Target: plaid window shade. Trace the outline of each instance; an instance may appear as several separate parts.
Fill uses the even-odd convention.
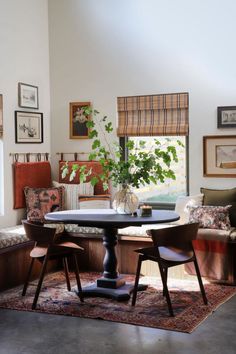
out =
[[[189,109],[189,104],[188,93],[176,93],[174,94],[166,94],[154,95],[140,96],[118,97],[117,101],[118,107],[118,136],[159,136],[188,135],[189,127],[188,117]]]
[[[3,108],[2,101],[3,103],[2,99],[2,95],[0,93],[0,139],[3,135]]]

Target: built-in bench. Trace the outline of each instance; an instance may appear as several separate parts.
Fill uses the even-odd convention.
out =
[[[228,231],[222,230],[199,229],[197,240],[194,242],[196,251],[202,276],[206,277],[209,279],[234,284],[236,283],[236,228],[232,228]],[[23,226],[19,226],[2,229],[0,231],[0,267],[1,271],[0,282],[0,289],[23,283],[29,264],[29,253],[32,248],[32,242],[28,240],[25,234]],[[91,227],[82,227],[75,225],[66,225],[65,228],[66,235],[72,238],[84,248],[84,252],[80,254],[79,263],[81,270],[102,271],[105,251],[102,241],[102,229]],[[138,248],[149,247],[151,239],[146,233],[147,229],[154,228],[167,227],[175,224],[161,224],[157,225],[145,225],[141,227],[129,227],[118,230],[118,243],[116,248],[119,267],[119,272],[134,274],[136,270],[137,258],[137,254],[133,251]],[[155,275],[157,271],[156,265],[147,262],[144,266],[143,273],[149,275]],[[194,274],[194,270],[190,264],[185,268],[189,274]],[[36,268],[35,277],[38,273]]]

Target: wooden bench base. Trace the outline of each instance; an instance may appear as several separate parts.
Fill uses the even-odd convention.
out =
[[[79,266],[81,271],[92,271],[103,272],[103,261],[105,253],[105,249],[103,245],[102,235],[88,234],[84,236],[80,234],[70,233],[69,236],[82,247],[84,248],[84,252],[81,252],[79,259]],[[118,263],[118,270],[120,274],[136,274],[137,261],[138,255],[134,250],[140,248],[149,247],[152,243],[151,239],[147,237],[123,236],[118,236],[118,242],[116,247],[116,251]],[[157,265],[155,262],[147,261],[142,264],[141,274],[149,276],[159,276],[159,270]],[[195,277],[185,274],[183,265],[169,270],[169,276],[181,279],[192,279]]]
[[[30,261],[29,254],[33,246],[33,242],[29,241],[17,245],[6,248],[0,250],[0,291],[12,287],[19,285],[24,283]],[[103,262],[105,251],[102,241],[102,235],[94,234],[86,234],[84,235],[72,233],[68,233],[69,238],[84,248],[84,252],[81,252],[78,258],[80,271],[92,271],[103,272]],[[135,274],[137,263],[137,255],[133,250],[140,248],[149,247],[152,241],[147,237],[125,236],[119,235],[116,250],[118,265],[118,271],[122,274]],[[232,272],[229,280],[231,284],[236,282],[236,243],[230,246],[229,255],[229,260],[232,265]],[[159,271],[156,263],[149,261],[144,262],[141,270],[141,274],[149,276],[159,276]],[[183,266],[175,267],[169,271],[169,276],[173,278],[184,279],[194,279],[195,277],[186,273]],[[40,269],[40,263],[36,262],[33,270],[32,279],[36,279],[39,275]],[[50,262],[48,266],[48,271],[60,269],[60,265],[56,262]],[[199,258],[199,265],[203,276],[206,276],[204,269],[201,269],[201,261]]]
[[[33,247],[34,242],[33,244],[32,240],[27,242],[8,247],[0,250],[0,291],[19,285],[24,284],[25,280],[28,270],[30,263],[31,258],[29,254]],[[36,279],[39,275],[40,269],[41,266],[39,262],[35,262],[32,275],[32,279]],[[54,261],[49,263],[48,267],[48,271],[53,270],[58,268],[58,264]]]

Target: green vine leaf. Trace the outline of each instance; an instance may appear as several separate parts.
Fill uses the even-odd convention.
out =
[[[88,176],[92,174],[91,183],[94,187],[101,180],[103,184],[104,191],[109,188],[109,179],[114,186],[128,184],[133,187],[138,188],[142,185],[153,183],[155,184],[164,183],[166,179],[176,179],[175,174],[171,168],[172,164],[178,162],[176,147],[171,144],[171,139],[166,139],[166,143],[162,144],[157,138],[153,138],[153,143],[151,148],[147,146],[146,141],[140,139],[136,142],[130,139],[126,142],[125,146],[128,150],[127,161],[121,160],[125,153],[116,141],[110,141],[109,136],[114,130],[112,123],[108,121],[107,115],[99,118],[99,111],[90,109],[92,107],[84,107],[85,114],[88,118],[86,125],[89,130],[88,137],[93,140],[91,146],[93,151],[90,152],[88,157],[90,161],[95,160],[99,161],[102,167],[101,174],[91,170],[87,170],[87,165],[80,166],[74,163],[70,172],[67,163],[61,168],[61,174],[63,179],[69,174],[71,180],[75,179],[76,175],[79,174],[80,183],[85,182]],[[183,147],[183,145],[178,139],[177,144]]]

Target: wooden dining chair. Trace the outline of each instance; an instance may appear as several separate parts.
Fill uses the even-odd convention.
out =
[[[186,224],[160,229],[152,229],[147,231],[147,234],[151,236],[154,246],[152,247],[135,250],[139,255],[134,288],[132,299],[132,305],[134,306],[136,302],[137,293],[140,273],[142,262],[148,260],[154,261],[158,263],[161,278],[163,286],[163,294],[166,298],[167,303],[170,315],[174,317],[174,314],[167,283],[168,268],[190,262],[194,263],[199,284],[204,304],[207,304],[207,300],[198,265],[192,242],[196,238],[199,225],[198,223],[192,223],[190,224]]]
[[[37,303],[48,261],[58,259],[62,259],[64,268],[68,292],[71,290],[67,258],[70,256],[72,256],[74,260],[75,269],[75,273],[80,301],[83,301],[83,297],[79,273],[78,263],[77,259],[77,255],[78,251],[83,249],[75,243],[61,240],[56,233],[56,228],[48,227],[41,225],[35,224],[25,220],[22,221],[27,237],[35,242],[34,246],[30,253],[30,257],[32,258],[22,292],[22,296],[25,296],[27,290],[35,259],[36,259],[42,263],[41,270],[32,306],[32,310],[36,308]]]

